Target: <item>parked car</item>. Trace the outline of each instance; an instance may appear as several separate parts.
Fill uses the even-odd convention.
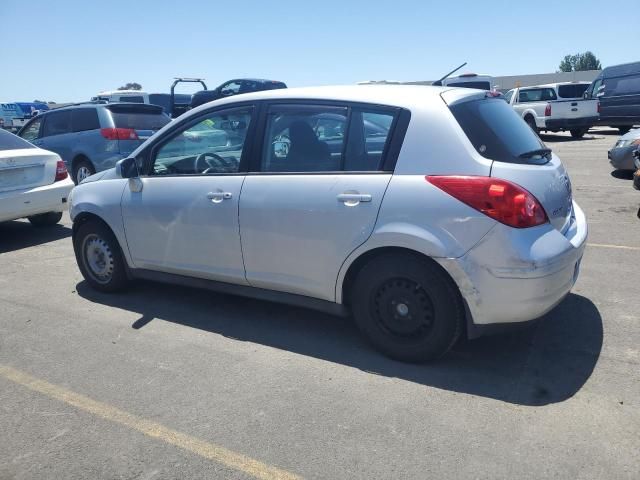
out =
[[[17,136],[6,131],[0,129],[0,222],[24,218],[28,218],[31,223],[36,226],[46,226],[58,223],[62,216],[62,212],[67,208],[67,198],[73,186],[63,162],[57,154],[38,148]]]
[[[362,331],[376,347],[389,356],[406,361],[421,361],[443,356],[464,330],[476,337],[487,325],[529,321],[546,313],[567,295],[577,278],[587,235],[586,217],[572,198],[570,180],[561,162],[502,99],[475,89],[385,85],[273,90],[227,98],[198,107],[168,125],[110,170],[89,178],[74,189],[70,202],[74,248],[81,274],[94,289],[108,292],[123,289],[131,277],[183,284],[341,313],[351,312]]]
[[[504,98],[535,132],[546,131],[556,132],[568,130],[573,138],[582,138],[591,126],[598,122],[599,104],[597,100],[574,99],[561,99],[559,93],[560,83],[553,84],[516,88],[508,91]],[[574,93],[569,91],[563,94],[569,94]]]
[[[155,132],[171,121],[159,106],[130,103],[87,103],[60,108],[43,113],[30,121],[19,131],[18,135],[38,146],[57,153],[61,156],[75,183],[79,183],[92,174],[113,167],[117,161],[127,156]]]
[[[140,90],[115,90],[113,91],[104,91],[100,92],[95,96],[91,98],[91,101],[103,101],[111,103],[125,102],[128,103],[141,103],[150,104],[149,95],[147,92]]]
[[[596,99],[600,101],[600,115],[596,125],[617,127],[621,134],[625,134],[635,125],[640,125],[640,62],[606,67],[593,82],[583,96],[589,99]]]
[[[490,91],[493,87],[493,78],[489,75],[470,73],[466,73],[458,76],[448,77],[441,81],[442,86],[457,87],[473,88]]]
[[[222,98],[234,95],[259,91],[288,88],[285,83],[278,81],[259,79],[235,79],[226,82],[212,90],[204,90],[194,93],[191,103],[191,108]]]
[[[634,159],[633,154],[640,144],[640,129],[634,129],[620,137],[612,149],[608,151],[608,156],[610,163],[615,169],[624,170],[635,170]]]

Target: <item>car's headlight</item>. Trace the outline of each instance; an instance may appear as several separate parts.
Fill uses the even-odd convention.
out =
[[[614,148],[622,148],[627,147],[633,145],[640,145],[640,139],[635,139],[633,140],[619,140],[616,144]]]

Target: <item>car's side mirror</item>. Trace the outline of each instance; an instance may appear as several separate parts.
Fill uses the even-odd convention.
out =
[[[587,91],[585,91],[583,95],[584,100],[585,99],[589,99],[589,92]]]
[[[115,167],[117,175],[121,178],[131,178],[139,176],[139,166],[135,157],[128,157],[117,162]]]

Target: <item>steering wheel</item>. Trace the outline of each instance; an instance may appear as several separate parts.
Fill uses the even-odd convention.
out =
[[[227,164],[227,160],[215,153],[211,152],[204,152],[196,157],[194,161],[193,172],[200,172],[203,174],[209,173],[208,172],[213,169],[219,169],[220,167],[225,168]],[[206,157],[211,157],[218,162],[218,165],[211,163]],[[201,172],[199,165],[204,162],[206,166]]]

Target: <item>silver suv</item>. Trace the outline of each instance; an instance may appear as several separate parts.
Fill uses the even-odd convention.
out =
[[[119,291],[133,278],[183,284],[310,307],[353,317],[373,345],[391,357],[406,361],[424,361],[442,356],[463,332],[475,337],[486,325],[528,321],[542,315],[562,300],[576,281],[587,235],[586,217],[572,198],[571,185],[562,163],[503,100],[492,93],[470,89],[387,85],[275,90],[224,99],[198,107],[157,133],[114,169],[93,176],[74,189],[70,198],[74,248],[81,273],[91,286],[102,291]]]

